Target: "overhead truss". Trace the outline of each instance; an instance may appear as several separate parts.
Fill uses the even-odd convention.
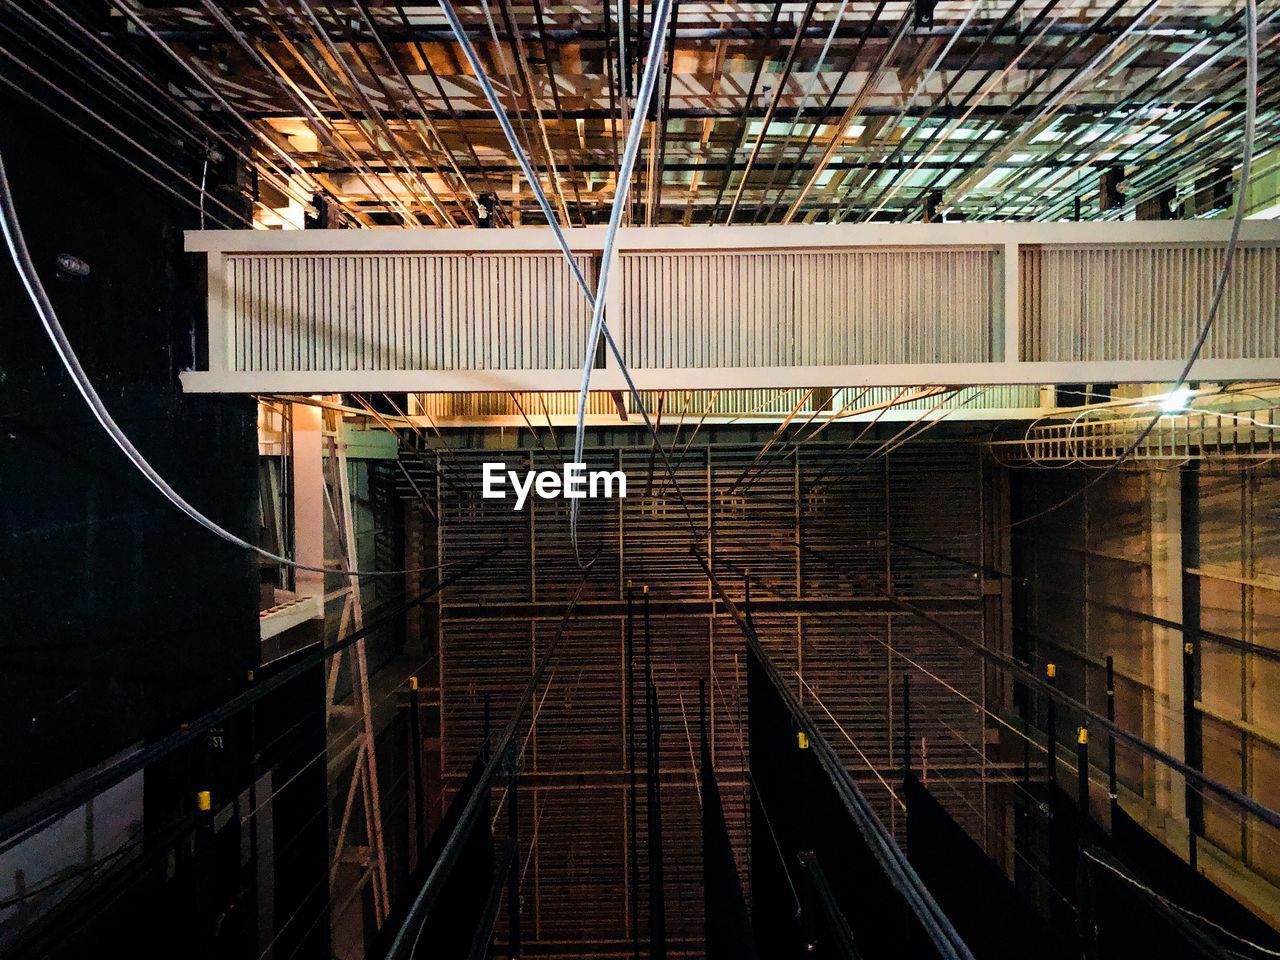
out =
[[[861,222],[866,220],[1120,218],[1129,214],[1201,216],[1224,207],[1238,157],[1244,70],[1242,5],[1226,0],[1115,0],[1000,0],[938,3],[927,26],[911,2],[785,0],[722,4],[684,1],[674,8],[668,51],[632,194],[631,222],[644,224]],[[174,125],[193,147],[232,159],[223,136],[259,174],[250,188],[262,223],[301,225],[304,213],[328,206],[335,221],[361,225],[471,225],[491,207],[497,223],[542,223],[530,190],[437,6],[430,4],[265,0],[172,3],[113,0],[91,9],[67,0],[44,4],[2,0],[23,13],[8,19],[5,66],[59,110],[79,115],[59,94],[58,71],[93,65],[105,98],[167,134]],[[615,191],[618,155],[651,24],[649,3],[488,0],[458,10],[545,186],[572,225],[604,222]],[[1277,142],[1277,2],[1260,2],[1259,154]]]

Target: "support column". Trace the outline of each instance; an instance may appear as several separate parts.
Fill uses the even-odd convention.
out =
[[[309,404],[293,403],[292,408],[292,493],[295,541],[292,546],[295,559],[303,565],[320,568],[324,563],[325,523],[322,410]],[[295,576],[295,592],[302,596],[324,596],[324,573],[298,569]]]
[[[1199,462],[1194,459],[1179,471],[1181,500],[1180,518],[1182,551],[1178,567],[1182,585],[1181,622],[1191,630],[1198,630],[1201,625],[1200,581],[1198,574],[1186,572],[1200,567]],[[1196,707],[1200,658],[1200,639],[1197,633],[1183,633],[1182,638],[1182,676],[1183,758],[1193,769],[1202,770],[1203,753],[1201,716]],[[1189,830],[1188,845],[1189,862],[1193,870],[1197,869],[1198,861],[1197,837],[1204,832],[1203,798],[1197,790],[1186,789],[1184,807]]]
[[[1179,623],[1183,617],[1182,484],[1178,473],[1154,472],[1150,476],[1152,614]],[[1181,760],[1186,760],[1182,717],[1184,712],[1183,635],[1177,630],[1153,625],[1150,670],[1154,703],[1151,708],[1151,743]],[[1157,810],[1162,816],[1183,820],[1186,800],[1185,779],[1164,765],[1148,762],[1146,779]]]

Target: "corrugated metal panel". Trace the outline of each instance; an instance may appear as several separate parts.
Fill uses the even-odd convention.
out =
[[[939,410],[968,409],[973,410],[1035,408],[1040,406],[1039,387],[1034,385],[995,385],[991,386],[965,388],[943,397],[932,396],[895,403],[895,410]],[[858,406],[891,402],[900,391],[894,388],[873,388],[859,400]],[[839,392],[834,402],[837,410],[841,403],[840,394],[855,395],[858,391],[847,389]]]
[[[448,695],[442,698],[442,761],[444,770],[462,779],[482,743],[485,697],[490,697],[490,717],[500,727],[509,718],[534,669],[531,623],[508,620],[469,621],[452,619],[443,625],[441,632],[441,685]]]
[[[978,362],[992,360],[993,298],[1003,295],[997,282],[997,254],[990,250],[887,250],[834,252],[700,252],[628,254],[621,257],[624,308],[622,347],[630,365],[638,367],[738,367],[875,363]]]
[[[228,311],[231,370],[239,371],[284,370],[558,369],[579,366],[590,323],[590,309],[559,254],[400,254],[390,255],[234,255],[226,257],[224,305]],[[594,272],[594,258],[579,258],[589,280]]]
[[[1188,355],[1205,318],[1214,285],[1223,268],[1225,248],[1170,245],[1107,248],[1052,246],[1022,249],[1023,338],[1028,361],[1181,359]],[[1238,249],[1222,303],[1201,356],[1207,358],[1280,357],[1280,248],[1243,246]]]
[[[528,453],[458,451],[452,458],[440,456],[440,538],[442,557],[449,563],[469,563],[501,547],[506,549],[484,565],[484,577],[465,577],[445,590],[445,601],[449,603],[487,602],[513,602],[533,599],[533,582],[530,575],[533,538],[531,511],[514,511],[510,490],[507,499],[486,499],[481,497],[482,463],[486,461],[505,462],[509,469],[520,469],[528,460]]]
[[[536,838],[536,844],[524,853],[531,860],[522,885],[523,914],[522,929],[524,940],[542,944],[537,953],[550,952],[545,945],[557,944],[625,942],[626,814],[626,792],[620,787],[591,784],[532,790],[521,798],[522,808],[532,808],[523,836]],[[647,902],[647,892],[642,893],[642,903]]]
[[[540,695],[529,766],[533,771],[565,773],[622,769],[626,761],[624,745],[624,712],[618,707],[623,700],[623,624],[614,618],[573,621],[564,631],[556,661],[556,676],[546,685],[545,696]],[[539,621],[535,631],[535,659],[540,660],[559,626],[558,621]]]

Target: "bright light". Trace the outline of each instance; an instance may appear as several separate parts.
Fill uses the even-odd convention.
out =
[[[1193,393],[1191,389],[1183,387],[1169,393],[1160,403],[1160,407],[1164,412],[1173,413],[1181,412],[1187,409],[1188,403]]]

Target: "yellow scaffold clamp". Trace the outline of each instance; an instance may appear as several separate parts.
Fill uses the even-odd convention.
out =
[[[810,742],[807,734],[803,731],[797,731],[797,738],[798,748],[802,750],[807,750],[810,746]]]

